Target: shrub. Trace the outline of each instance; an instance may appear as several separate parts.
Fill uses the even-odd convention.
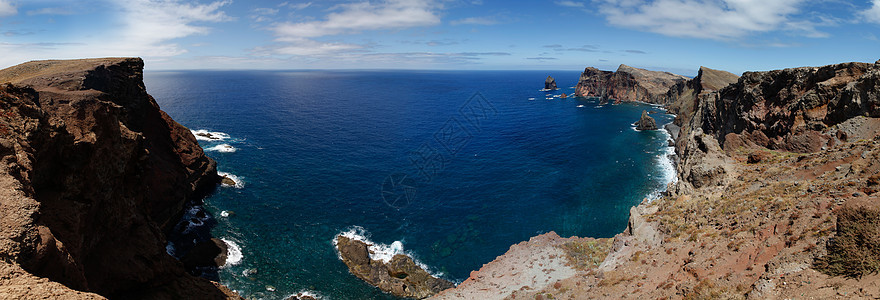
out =
[[[859,278],[865,275],[876,273],[880,270],[880,210],[863,207],[841,207],[837,213],[837,231],[835,237],[829,241],[827,256],[817,259],[815,266],[817,270],[830,275],[837,276],[841,275],[854,278]]]

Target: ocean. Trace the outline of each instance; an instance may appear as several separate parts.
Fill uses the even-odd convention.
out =
[[[597,99],[559,97],[560,93],[573,94],[579,71],[394,71],[149,71],[144,74],[147,90],[173,119],[192,130],[212,135],[199,141],[223,172],[236,179],[236,186],[223,186],[203,201],[209,215],[191,226],[202,226],[231,246],[229,262],[218,273],[220,281],[250,299],[280,299],[305,291],[330,299],[395,299],[351,275],[333,247],[333,238],[340,233],[362,235],[383,248],[386,254],[407,253],[440,277],[459,283],[514,244],[553,230],[562,236],[611,237],[625,229],[630,208],[663,189],[675,176],[669,160],[668,135],[663,131],[636,131],[633,124],[645,109],[662,125],[674,118],[658,107],[641,104],[600,105]],[[541,91],[548,74],[556,78],[560,90]]]

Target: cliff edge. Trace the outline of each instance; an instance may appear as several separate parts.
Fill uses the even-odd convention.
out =
[[[73,298],[176,299],[183,298],[222,299],[237,296],[212,282],[186,274],[181,263],[166,253],[164,232],[179,219],[186,201],[200,197],[214,188],[219,180],[214,161],[206,156],[189,130],[172,120],[147,93],[143,81],[143,61],[138,58],[106,58],[98,59],[33,61],[0,71],[0,181],[0,298],[37,298],[50,297]]]
[[[616,72],[603,71],[590,67],[583,72],[576,87],[576,96],[585,97],[599,97],[605,102],[612,101],[616,103],[633,101],[657,104],[666,104],[666,94],[670,87],[680,82],[686,82],[689,78],[667,72],[651,71],[621,64]]]

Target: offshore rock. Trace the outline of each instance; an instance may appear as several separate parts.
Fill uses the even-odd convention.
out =
[[[616,72],[603,71],[590,67],[583,72],[576,88],[576,95],[583,97],[599,97],[607,102],[612,100],[616,103],[627,102],[641,102],[659,104],[666,104],[666,94],[671,86],[677,83],[687,81],[687,77],[666,72],[652,71],[636,68],[621,64]]]
[[[228,247],[222,240],[215,238],[211,238],[211,239],[197,243],[181,260],[187,270],[194,270],[200,268],[217,268],[222,266],[226,263]]]
[[[370,284],[384,291],[399,297],[403,297],[421,299],[429,297],[443,290],[454,287],[453,283],[433,276],[429,274],[415,263],[410,257],[402,254],[397,254],[388,263],[369,258],[368,245],[362,241],[352,239],[339,235],[337,239],[337,248],[344,263],[348,266],[351,273]]]
[[[557,89],[557,85],[555,79],[552,77],[550,76],[549,75],[545,81],[545,84],[544,89],[547,90],[553,90]]]
[[[209,281],[186,274],[181,264],[166,253],[164,231],[180,217],[185,202],[213,189],[219,180],[214,161],[205,156],[191,132],[164,113],[145,89],[143,81],[143,61],[138,58],[108,58],[102,59],[35,61],[0,70],[0,101],[0,214],[0,296],[14,298],[36,298],[45,297],[153,299],[194,298],[220,299],[237,296]]]
[[[647,111],[643,111],[641,115],[641,118],[636,122],[637,130],[655,130],[657,129],[656,122],[653,118],[648,115]]]

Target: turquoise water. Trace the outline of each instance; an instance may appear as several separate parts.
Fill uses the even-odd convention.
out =
[[[226,138],[199,142],[219,164],[219,170],[239,177],[242,187],[222,187],[205,200],[204,208],[213,216],[204,221],[213,235],[239,246],[241,260],[218,271],[220,281],[249,298],[280,299],[300,291],[311,291],[330,299],[377,299],[392,298],[352,276],[338,257],[331,241],[337,234],[355,229],[376,243],[390,245],[398,240],[406,252],[444,278],[458,282],[517,243],[537,234],[554,231],[563,236],[611,237],[625,229],[629,209],[651,193],[664,188],[671,171],[662,161],[667,151],[667,135],[661,131],[637,132],[632,125],[644,110],[661,111],[643,104],[599,105],[595,99],[546,97],[573,92],[579,73],[568,71],[188,71],[145,73],[146,88],[168,114],[192,130],[204,130]],[[554,76],[562,89],[548,92],[540,90],[547,75]],[[673,116],[657,113],[658,124],[668,123]]]

